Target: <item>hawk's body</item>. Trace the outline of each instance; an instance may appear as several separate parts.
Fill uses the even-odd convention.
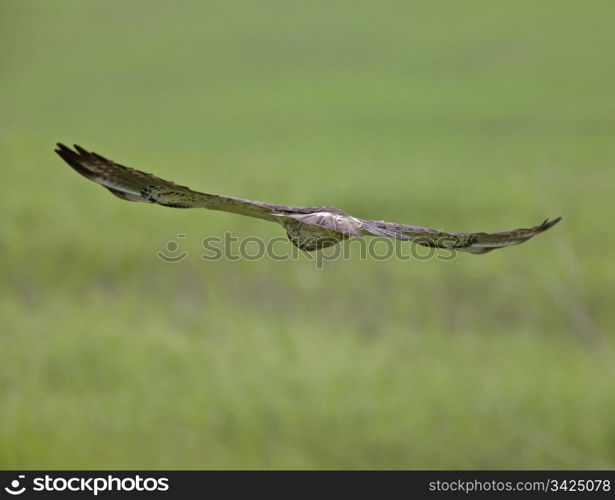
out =
[[[477,254],[485,253],[494,249],[519,244],[548,229],[561,219],[546,220],[541,224],[531,228],[492,233],[460,233],[440,231],[433,229],[374,220],[356,218],[336,208],[327,206],[311,207],[295,207],[198,192],[177,184],[131,168],[120,165],[76,145],[74,151],[59,143],[57,153],[80,174],[101,185],[120,198],[129,201],[151,203],[177,208],[204,208],[235,213],[280,223],[286,229],[289,240],[300,249],[308,251],[318,250],[330,246],[350,237],[368,235],[415,241],[422,245],[440,248],[450,248]]]

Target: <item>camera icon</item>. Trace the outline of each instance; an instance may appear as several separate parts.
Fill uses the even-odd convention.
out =
[[[163,261],[169,263],[175,263],[179,262],[185,258],[189,254],[185,250],[180,253],[176,254],[179,250],[179,242],[172,240],[166,242],[165,247],[165,251],[160,250],[155,254]],[[178,239],[186,239],[188,235],[184,234],[177,234],[176,237]]]
[[[5,491],[11,495],[15,495],[13,496],[19,495],[25,492],[26,488],[24,487],[19,488],[20,486],[20,480],[25,478],[25,475],[19,475],[17,479],[12,480],[9,487],[4,487]]]

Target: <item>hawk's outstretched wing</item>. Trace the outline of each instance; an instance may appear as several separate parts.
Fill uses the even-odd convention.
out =
[[[74,146],[75,151],[59,143],[55,151],[75,170],[87,178],[105,187],[112,193],[122,199],[137,202],[155,203],[165,206],[177,208],[204,208],[225,211],[278,222],[276,215],[280,213],[302,211],[299,208],[261,202],[234,197],[197,192],[188,188],[135,169],[118,164],[95,153],[89,152],[77,145]]]
[[[506,231],[489,233],[485,232],[467,233],[449,232],[416,226],[406,225],[382,221],[362,220],[364,233],[376,236],[415,241],[421,245],[439,248],[450,248],[476,254],[483,254],[495,249],[520,244],[530,239],[535,235],[545,231],[560,222],[561,216],[551,220],[547,219],[542,224],[529,228],[522,228]]]

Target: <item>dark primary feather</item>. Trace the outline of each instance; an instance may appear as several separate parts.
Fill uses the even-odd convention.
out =
[[[295,207],[194,191],[189,188],[138,170],[121,165],[76,145],[73,150],[59,143],[55,152],[81,175],[99,184],[121,199],[134,202],[154,203],[173,208],[204,208],[230,212],[277,222],[283,225],[294,238],[325,238],[341,240],[351,236],[368,235],[412,241],[422,245],[439,248],[451,248],[477,254],[486,253],[494,249],[523,243],[534,236],[547,230],[560,221],[560,217],[545,221],[538,226],[491,233],[483,232],[469,233],[440,231],[434,229],[388,222],[355,218],[334,207],[325,206],[311,207]],[[313,248],[320,248],[320,244],[314,243]]]

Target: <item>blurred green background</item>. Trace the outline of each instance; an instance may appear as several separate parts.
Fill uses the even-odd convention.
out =
[[[0,238],[0,467],[11,468],[615,468],[615,256],[612,223],[615,147],[614,2],[522,1],[156,1],[0,0],[0,168],[2,182]],[[236,237],[282,235],[280,226],[219,212],[178,210],[120,201],[69,169],[52,151],[55,141],[81,144],[115,160],[201,190],[296,205],[332,204],[355,215],[460,231],[494,231],[534,225],[547,217],[564,216],[562,224],[524,245],[481,256],[461,254],[454,261],[362,261],[356,253],[318,269],[311,259],[203,262],[201,239],[231,231]],[[179,243],[189,256],[176,265],[163,262],[155,254],[182,232],[188,237]]]

